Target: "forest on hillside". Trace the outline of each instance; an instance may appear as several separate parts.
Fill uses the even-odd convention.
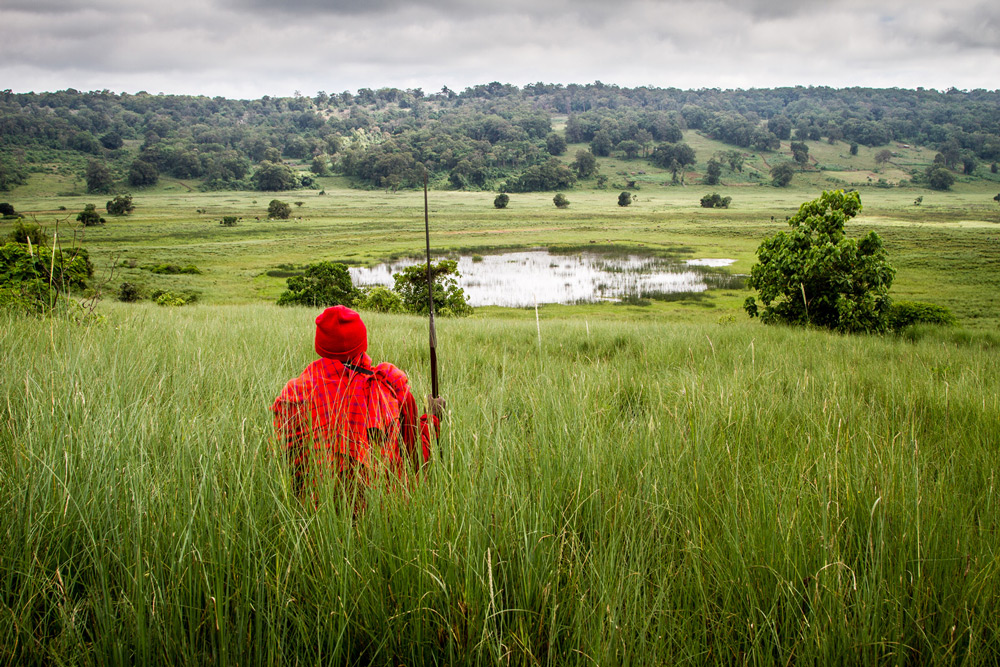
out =
[[[995,173],[1000,155],[1000,91],[799,87],[749,90],[626,88],[596,82],[588,85],[534,84],[521,87],[493,82],[456,92],[446,87],[430,95],[419,89],[387,88],[242,100],[214,97],[68,90],[43,93],[0,92],[0,191],[24,183],[32,172],[72,173],[85,180],[89,193],[155,186],[161,175],[198,181],[204,190],[247,189],[277,191],[312,185],[314,176],[342,174],[357,186],[394,189],[419,185],[426,169],[437,187],[518,192],[563,189],[591,175],[593,156],[644,157],[667,169],[694,159],[681,140],[684,130],[693,130],[739,150],[765,153],[779,149],[780,141],[823,141],[875,147],[904,142],[936,150],[935,167],[968,176],[986,168]],[[567,144],[590,144],[569,156]],[[559,132],[554,131],[553,118],[560,118]],[[914,183],[927,176],[914,172]]]

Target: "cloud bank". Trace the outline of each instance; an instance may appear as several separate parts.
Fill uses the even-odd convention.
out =
[[[929,0],[866,2],[859,0],[721,0],[699,1],[621,0],[615,3],[593,0],[510,0],[505,3],[483,3],[479,0],[370,0],[364,3],[345,0],[175,0],[169,3],[122,0],[94,0],[85,4],[68,0],[5,0],[0,12],[5,38],[0,43],[0,87],[17,90],[100,89],[253,97],[388,86],[455,89],[496,80],[520,85],[533,82],[584,83],[598,80],[628,86],[751,88],[796,85],[956,88],[996,88],[996,72],[1000,72],[1000,2],[976,0],[956,6]]]

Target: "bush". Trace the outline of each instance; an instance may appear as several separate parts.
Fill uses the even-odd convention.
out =
[[[897,301],[892,303],[889,312],[889,330],[899,331],[915,324],[924,324],[948,326],[957,326],[957,319],[947,308],[930,303],[913,301]]]
[[[22,244],[26,244],[30,241],[31,245],[35,247],[39,247],[47,245],[48,237],[40,225],[33,223],[26,224],[23,220],[18,220],[14,227],[7,238],[10,242]]]
[[[383,313],[405,313],[406,309],[399,294],[384,286],[375,286],[364,291],[355,303],[358,309],[366,310]]]
[[[0,205],[0,214],[4,217],[8,217],[17,216],[16,212],[14,208],[10,203],[6,202],[2,202]]]
[[[712,193],[704,196],[701,198],[700,203],[701,207],[708,208],[728,208],[732,200],[730,196],[723,197],[716,193]]]
[[[119,288],[117,297],[119,301],[129,303],[141,300],[141,296],[139,288],[135,284],[127,282],[122,282]]]
[[[881,238],[873,231],[860,240],[845,237],[843,224],[862,210],[858,192],[824,192],[820,198],[803,204],[796,215],[789,220],[790,232],[781,232],[764,240],[757,250],[758,263],[752,267],[747,286],[758,291],[765,308],[759,312],[754,297],[748,297],[743,307],[751,317],[759,316],[766,323],[810,324],[842,332],[882,332],[887,328],[890,302],[889,292],[895,273],[888,261]]]
[[[626,191],[622,191],[618,197],[618,206],[623,207],[628,207],[632,202],[632,194]]]
[[[134,209],[132,197],[129,193],[124,195],[118,195],[106,203],[106,209],[108,214],[118,216],[130,214]]]
[[[76,220],[80,222],[85,226],[94,226],[99,224],[103,224],[107,221],[96,212],[96,205],[92,204],[86,204],[85,209],[78,214]]]
[[[287,281],[287,290],[281,294],[277,302],[278,305],[303,305],[317,307],[325,307],[337,305],[351,306],[358,297],[358,292],[353,286],[347,267],[343,264],[326,261],[306,266],[302,275],[289,277]]]
[[[570,203],[567,197],[563,193],[559,193],[554,196],[553,201],[554,205],[558,208],[564,208],[569,207]]]
[[[463,290],[457,285],[458,269],[456,260],[443,260],[431,266],[431,274],[434,287],[434,296],[435,310],[444,316],[468,316],[474,311],[468,303]],[[429,310],[428,282],[426,265],[416,265],[404,268],[400,273],[393,274],[395,285],[394,289],[400,296],[407,311],[426,315]]]
[[[220,222],[220,225],[230,227],[237,225],[238,220],[237,216],[223,216]]]
[[[494,207],[498,209],[502,209],[506,208],[508,204],[510,199],[508,195],[504,193],[501,193],[496,196],[493,203]]]
[[[291,212],[291,206],[288,204],[275,199],[274,199],[269,202],[268,209],[268,219],[289,219]]]

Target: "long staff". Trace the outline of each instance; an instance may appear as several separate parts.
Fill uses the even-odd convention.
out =
[[[432,398],[438,398],[439,394],[438,373],[436,349],[435,310],[434,311],[433,284],[429,231],[428,188],[427,171],[424,175],[424,200],[425,230],[427,261],[427,273],[429,304],[429,334],[432,392]]]

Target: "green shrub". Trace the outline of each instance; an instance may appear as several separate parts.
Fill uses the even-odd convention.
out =
[[[469,316],[473,311],[467,300],[463,290],[457,285],[458,269],[456,260],[443,260],[431,266],[431,274],[434,286],[434,296],[435,310],[443,316]],[[426,315],[429,310],[427,266],[422,264],[404,268],[400,273],[393,274],[395,285],[394,289],[401,297],[407,311]]]
[[[566,196],[562,193],[558,193],[553,197],[553,201],[554,205],[558,208],[565,208],[569,206],[570,202]]]
[[[357,300],[356,305],[359,309],[385,313],[401,313],[406,312],[401,296],[397,293],[384,286],[375,286],[364,291]]]
[[[85,226],[94,226],[99,224],[103,224],[106,222],[104,218],[100,216],[96,209],[96,205],[92,204],[86,204],[84,210],[79,213],[76,220],[80,222]]]
[[[220,225],[229,227],[236,226],[238,220],[238,216],[223,216],[220,222]]]
[[[622,207],[626,207],[632,204],[632,194],[626,191],[622,191],[618,197],[618,206]]]
[[[31,246],[38,247],[46,246],[48,242],[48,237],[40,225],[33,223],[26,223],[20,218],[7,238],[10,242],[22,244],[27,244],[30,240]]]
[[[119,301],[129,303],[141,300],[141,294],[139,289],[134,283],[124,282],[120,285],[117,297]]]
[[[712,193],[703,196],[700,201],[701,208],[728,208],[732,200],[732,198],[728,196],[724,197],[716,193]]]
[[[129,214],[134,210],[134,206],[131,194],[118,195],[106,203],[106,210],[109,215],[113,215],[120,216]]]
[[[352,305],[358,296],[358,292],[353,286],[351,277],[345,264],[326,261],[306,266],[302,275],[288,277],[287,282],[287,290],[281,294],[277,302],[278,305],[301,305],[319,307],[326,307],[336,305]]]
[[[496,196],[493,203],[494,207],[498,209],[502,209],[506,208],[509,203],[510,198],[508,194],[502,193]]]
[[[894,331],[899,331],[914,324],[922,324],[952,326],[957,325],[957,319],[947,308],[930,303],[914,301],[894,301],[889,310],[889,328]]]
[[[277,199],[274,199],[269,202],[268,209],[268,219],[288,219],[291,213],[291,209],[290,205]]]

